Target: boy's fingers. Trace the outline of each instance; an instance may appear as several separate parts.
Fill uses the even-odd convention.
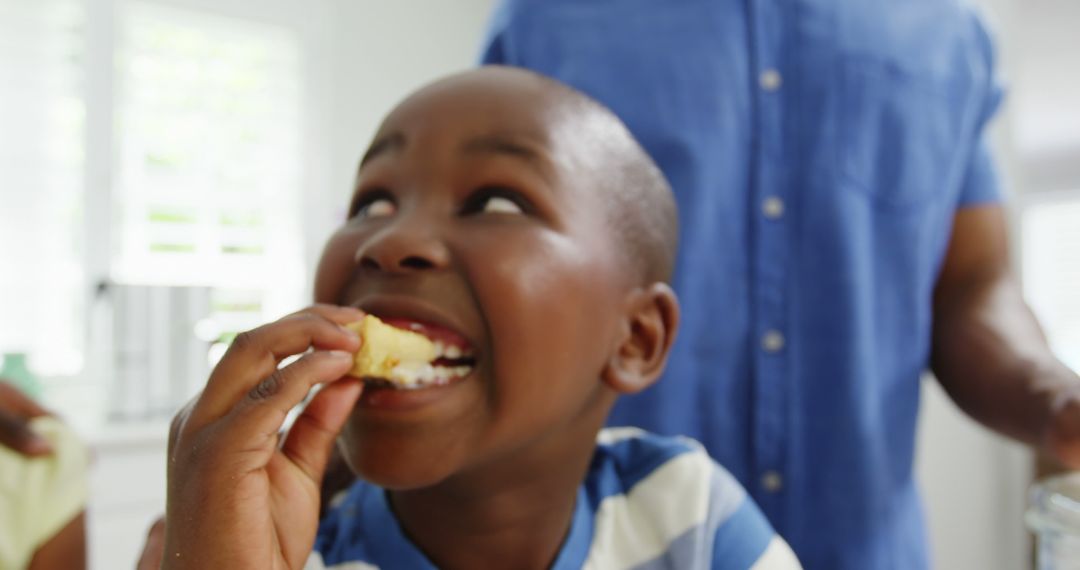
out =
[[[363,382],[355,378],[345,378],[326,386],[314,397],[293,425],[282,447],[282,452],[314,481],[321,482],[336,439],[363,390]]]
[[[287,318],[308,313],[314,313],[338,324],[343,325],[360,320],[364,317],[365,313],[357,308],[352,307],[317,303],[287,316]]]
[[[183,408],[181,408],[171,421],[167,446],[167,457],[172,458],[177,442],[185,428],[186,423],[198,401],[201,397],[201,393],[192,398]]]
[[[289,356],[302,353],[310,348],[353,352],[359,349],[360,341],[355,332],[346,329],[319,313],[325,311],[320,308],[299,313],[239,335],[212,373],[205,389],[190,416],[197,426],[222,416],[243,399],[245,395],[265,379],[275,373],[281,360]]]
[[[352,354],[338,351],[317,351],[308,354],[275,372],[251,389],[236,409],[235,420],[228,431],[232,436],[238,449],[274,449],[274,446],[266,446],[268,439],[276,443],[276,435],[289,411],[303,401],[315,384],[334,382],[342,378],[352,366]]]

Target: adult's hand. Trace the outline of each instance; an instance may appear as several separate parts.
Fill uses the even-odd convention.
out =
[[[28,456],[41,456],[51,453],[52,449],[48,441],[34,432],[28,425],[29,419],[50,414],[47,411],[8,382],[0,380],[0,444]]]
[[[310,554],[318,524],[320,487],[333,442],[361,393],[361,381],[346,377],[361,342],[357,335],[341,326],[364,316],[358,309],[318,305],[239,336],[211,374],[204,392],[176,416],[170,433],[164,569],[199,568],[259,568],[286,570],[302,568]],[[284,442],[279,445],[278,431],[290,409],[302,402],[313,385],[327,383],[297,419]],[[306,352],[301,358],[279,369],[282,359]]]
[[[1047,447],[1054,459],[1066,467],[1075,470],[1080,470],[1080,381],[1071,388],[1061,392],[1053,405],[1055,411],[1048,435]]]
[[[934,293],[934,325],[932,367],[942,385],[957,404],[976,420],[1006,435],[1040,447],[1054,460],[1066,467],[1080,470],[1080,377],[1054,356],[1038,322],[1022,296],[1018,281],[1012,273],[1008,250],[1006,217],[1002,205],[985,205],[962,209],[955,216],[951,241]]]

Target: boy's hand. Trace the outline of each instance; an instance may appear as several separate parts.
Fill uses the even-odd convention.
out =
[[[136,566],[136,570],[159,570],[162,565],[164,549],[165,523],[164,515],[153,522],[147,534],[141,554]]]
[[[360,380],[343,377],[350,369],[361,340],[354,333],[339,326],[362,318],[362,312],[352,308],[317,305],[239,336],[211,374],[203,393],[176,416],[170,431],[164,569],[251,568],[283,570],[303,568],[313,545],[319,515],[319,489],[332,444],[362,391]],[[328,383],[310,402],[279,449],[278,431],[289,410],[303,400],[312,386]],[[279,370],[281,360],[311,348],[315,350]]]
[[[48,441],[33,431],[29,426],[28,421],[33,418],[48,415],[48,412],[12,385],[0,379],[0,444],[24,455],[31,456],[38,456],[50,454],[52,449]]]

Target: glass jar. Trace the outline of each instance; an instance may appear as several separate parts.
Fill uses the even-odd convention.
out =
[[[1048,478],[1037,483],[1030,490],[1030,504],[1025,516],[1027,526],[1035,534],[1037,543],[1037,570],[1080,570],[1080,472]]]

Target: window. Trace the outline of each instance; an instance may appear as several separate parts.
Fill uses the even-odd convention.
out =
[[[0,276],[0,352],[27,352],[38,375],[73,374],[82,368],[83,327],[82,201],[84,156],[83,55],[83,10],[80,2],[65,0],[0,0],[0,86],[0,181]]]
[[[1080,202],[1080,191],[1049,196],[1034,200],[1023,208],[1021,217],[1023,274],[1025,294],[1046,332],[1055,354],[1074,370],[1080,371],[1080,275]]]
[[[120,21],[116,81],[116,179],[112,215],[117,229],[110,264],[114,346],[113,384],[107,414],[116,420],[169,416],[201,387],[222,346],[234,333],[245,330],[298,306],[304,286],[298,192],[300,164],[300,47],[294,35],[277,27],[172,7],[136,3],[128,4]]]
[[[119,161],[115,213],[120,229],[113,265],[113,279],[125,283],[263,288],[271,281],[300,289],[304,283],[287,280],[288,275],[300,278],[301,251],[297,193],[299,166],[299,50],[296,39],[284,31],[268,26],[158,6],[132,5],[124,18],[118,80]]]
[[[127,0],[0,0],[0,180],[0,261],[0,352],[30,352],[30,370],[43,380],[46,401],[78,425],[90,428],[106,418],[117,420],[168,417],[204,383],[207,371],[233,333],[247,329],[301,306],[306,285],[301,217],[303,42],[284,14],[304,12],[290,3],[249,2],[239,13],[257,16],[273,11],[276,24],[227,16],[186,0],[152,3]],[[110,282],[94,297],[90,279]]]

